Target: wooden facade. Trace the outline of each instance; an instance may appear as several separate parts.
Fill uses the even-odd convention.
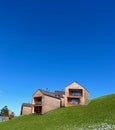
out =
[[[87,105],[88,104],[90,100],[89,96],[89,92],[83,87],[75,82],[73,82],[73,83],[67,86],[65,90],[65,107],[72,106]]]
[[[71,83],[73,84],[68,85],[65,89],[65,91],[57,91],[53,92],[45,91],[40,89],[35,92],[32,97],[32,104],[28,104],[26,103],[22,104],[21,111],[21,115],[32,114],[44,114],[48,112],[56,109],[62,107],[77,106],[82,105],[86,105],[88,104],[90,100],[89,96],[89,92],[83,87],[82,86],[75,82]]]
[[[41,114],[43,114],[56,109],[59,108],[60,108],[60,98],[59,98],[54,95],[52,95],[54,94],[46,91],[40,90],[39,90],[33,95],[32,102],[32,113]]]
[[[31,114],[32,109],[31,111],[32,108],[32,105],[28,103],[23,103],[21,109],[21,113],[19,114],[24,115]]]

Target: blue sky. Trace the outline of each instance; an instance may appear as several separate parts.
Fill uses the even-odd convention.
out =
[[[32,94],[38,89],[44,89],[48,88],[49,91],[60,90],[64,90],[65,86],[69,84],[74,81],[76,81],[89,90],[91,98],[92,99],[103,95],[115,93],[115,7],[115,2],[111,0],[93,0],[95,1],[87,0],[80,0],[82,1],[74,0],[69,1],[57,0],[59,1],[50,0],[46,1],[46,0],[41,1],[37,0],[9,0],[11,1],[5,0],[4,1],[0,0],[0,97],[1,101],[0,104],[0,108],[4,107],[6,104],[8,108],[15,112],[16,116],[20,114],[21,104],[24,102],[31,103]]]

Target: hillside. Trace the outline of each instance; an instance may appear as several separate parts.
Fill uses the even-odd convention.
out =
[[[0,124],[0,130],[95,130],[114,130],[115,128],[115,94],[111,94],[113,95],[109,95],[98,98],[91,101],[87,106],[71,107],[65,108],[61,108],[57,110],[51,112],[44,115],[35,115],[21,116],[14,119],[13,120],[1,123]]]

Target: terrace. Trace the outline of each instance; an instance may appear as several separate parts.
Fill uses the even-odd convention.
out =
[[[81,89],[69,89],[69,96],[77,96],[79,97],[83,96],[83,90]]]
[[[34,97],[34,105],[42,105],[42,97]]]

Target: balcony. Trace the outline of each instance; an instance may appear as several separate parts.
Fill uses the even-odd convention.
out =
[[[83,94],[82,90],[83,91],[82,89],[69,89],[69,96],[74,96],[81,97]]]
[[[68,98],[68,105],[74,106],[75,105],[80,105],[80,99],[78,98]]]
[[[34,101],[33,105],[38,105],[36,106],[41,105],[42,105],[42,97],[34,97]]]
[[[42,105],[42,102],[41,101],[37,101],[36,100],[35,105]]]

